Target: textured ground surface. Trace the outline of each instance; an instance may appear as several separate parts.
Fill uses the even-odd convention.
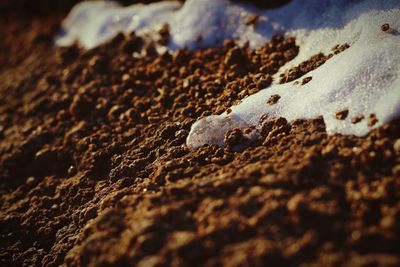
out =
[[[240,130],[234,130],[226,134],[227,149],[210,145],[191,152],[184,144],[191,124],[200,117],[223,112],[228,107],[269,84],[274,73],[299,51],[294,40],[275,37],[272,42],[255,51],[237,48],[232,42],[226,42],[224,47],[192,52],[183,50],[170,54],[157,55],[153,47],[134,35],[127,37],[119,36],[110,43],[90,51],[83,51],[77,48],[55,49],[51,47],[51,36],[58,28],[59,16],[43,17],[47,10],[34,11],[27,20],[7,11],[8,5],[2,4],[3,16],[0,26],[0,188],[0,266],[56,266],[61,264],[87,266],[133,265],[144,266],[266,266],[400,266],[400,121],[395,121],[362,138],[347,136],[327,136],[322,119],[288,122],[281,118],[266,118],[260,121],[262,140],[250,143]],[[282,78],[283,82],[300,77],[327,58],[320,54]],[[161,31],[159,43],[164,43],[169,36]],[[247,143],[245,150],[237,151],[237,143]],[[280,100],[278,96],[266,105]]]

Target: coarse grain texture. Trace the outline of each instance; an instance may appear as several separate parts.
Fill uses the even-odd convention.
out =
[[[238,47],[230,40],[221,47],[195,51],[179,50],[173,53],[158,54],[152,44],[133,34],[127,36],[119,35],[110,42],[95,49],[84,51],[77,47],[53,49],[49,40],[60,19],[51,17],[31,23],[21,20],[0,24],[3,50],[16,57],[1,56],[0,69],[0,265],[5,266],[170,266],[300,266],[398,266],[400,262],[399,240],[400,234],[400,121],[395,121],[373,131],[364,138],[337,135],[327,136],[323,119],[287,121],[283,118],[264,116],[259,125],[261,139],[247,140],[245,134],[251,130],[234,129],[226,134],[226,148],[206,146],[190,151],[184,143],[193,122],[201,117],[222,112],[248,95],[266,87],[272,82],[271,77],[282,66],[297,55],[298,49],[293,38],[274,37],[272,42],[256,50]],[[326,59],[318,56],[310,61],[314,67]],[[304,66],[295,77],[304,75],[311,68]],[[26,33],[17,35],[11,33],[22,27]],[[167,26],[160,33],[161,38],[167,38]],[[376,119],[372,113],[367,119],[372,124]],[[247,145],[235,150],[239,141]]]

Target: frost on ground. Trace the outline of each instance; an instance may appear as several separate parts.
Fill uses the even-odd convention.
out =
[[[300,54],[284,68],[287,69],[294,66],[319,52],[327,53],[334,45],[348,43],[350,47],[307,75],[312,77],[311,81],[301,86],[292,83],[286,84],[276,84],[247,98],[240,104],[231,108],[232,112],[204,118],[194,124],[187,140],[188,146],[194,148],[206,144],[214,144],[223,145],[224,134],[227,130],[238,127],[243,128],[257,124],[263,114],[286,117],[289,121],[299,118],[307,119],[323,116],[328,134],[340,133],[363,136],[373,128],[400,116],[400,4],[397,0],[387,1],[372,0],[360,1],[339,0],[307,1],[295,0],[280,9],[262,10],[246,4],[239,4],[223,0],[187,0],[183,6],[177,2],[165,2],[153,4],[148,6],[138,5],[123,8],[113,4],[101,2],[85,3],[78,5],[64,23],[65,33],[56,40],[58,45],[69,45],[76,41],[89,48],[97,45],[109,39],[119,31],[128,32],[134,30],[140,33],[150,32],[164,23],[168,23],[170,28],[170,49],[187,46],[192,49],[202,46],[218,45],[225,39],[234,39],[240,44],[248,41],[251,47],[257,47],[267,42],[273,33],[282,32],[295,37],[300,47]],[[378,122],[370,127],[365,119],[358,123],[351,123],[352,117],[363,115],[367,119],[372,113],[377,117]],[[245,22],[249,14],[258,14],[259,18],[257,25],[249,27]],[[338,120],[335,115],[338,111],[348,109],[348,116],[342,120]],[[275,94],[281,97],[275,105],[267,104],[268,99]],[[381,31],[381,25],[389,23],[389,31]],[[199,35],[203,41],[198,43]]]

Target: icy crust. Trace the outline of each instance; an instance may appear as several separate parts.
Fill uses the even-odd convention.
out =
[[[247,98],[240,104],[231,108],[231,113],[203,118],[193,125],[187,140],[188,147],[195,148],[205,144],[214,144],[223,145],[224,132],[235,127],[243,128],[257,124],[261,116],[265,114],[284,117],[290,121],[299,118],[307,119],[323,116],[329,134],[339,133],[363,136],[373,128],[400,116],[400,2],[396,0],[383,1],[377,0],[354,1],[344,0],[332,0],[310,1],[295,0],[283,7],[269,10],[262,10],[246,4],[239,4],[225,0],[187,0],[183,5],[178,2],[162,2],[149,5],[134,5],[123,8],[114,3],[98,2],[83,2],[75,7],[64,23],[64,31],[57,40],[57,45],[69,45],[77,41],[89,49],[111,38],[118,32],[129,32],[133,30],[140,34],[155,31],[160,24],[169,23],[170,37],[169,50],[187,46],[192,49],[204,46],[220,45],[224,39],[235,39],[240,45],[248,41],[251,47],[263,45],[274,33],[282,32],[295,37],[300,47],[299,55],[285,66],[282,71],[297,65],[311,56],[320,52],[327,53],[337,44],[349,44],[350,48],[328,60],[325,64],[308,74],[313,79],[308,83],[301,86],[292,83],[280,85],[276,84]],[[257,25],[246,25],[245,21],[249,14],[258,14],[259,18]],[[335,113],[340,109],[349,109],[349,114],[345,120],[336,120]],[[268,105],[267,101],[273,93],[282,96],[276,105]],[[379,120],[373,127],[368,127],[367,118],[373,112]],[[351,123],[351,118],[358,115],[362,115],[366,118],[357,124]],[[380,26],[387,22],[391,28],[388,33],[381,31]]]

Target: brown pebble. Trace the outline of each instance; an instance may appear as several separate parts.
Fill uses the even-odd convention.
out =
[[[94,70],[98,72],[101,72],[106,70],[107,68],[107,63],[106,59],[96,55],[88,61],[89,65]]]
[[[279,101],[280,97],[280,95],[276,94],[272,95],[271,95],[267,102],[269,105],[273,105],[277,103]]]
[[[259,16],[255,14],[252,14],[246,17],[245,25],[246,24],[248,26],[257,24],[258,20],[259,20]]]
[[[231,130],[230,130],[226,133],[224,138],[224,142],[228,147],[232,147],[239,144],[243,141],[244,137],[243,138],[243,133],[240,128],[236,128]]]
[[[126,81],[125,82],[130,80],[130,75],[128,74],[123,74],[122,77],[122,81]]]
[[[305,204],[305,200],[303,196],[301,194],[297,194],[291,198],[287,203],[287,209],[291,212],[293,212],[300,211],[298,210],[304,208]]]
[[[71,165],[68,169],[67,171],[68,175],[72,176],[73,175],[76,173],[76,168],[75,167]]]
[[[349,45],[345,43],[346,44],[340,45],[339,44],[337,45],[333,48],[332,49],[333,53],[334,52],[333,54],[329,54],[328,57],[329,58],[331,58],[333,55],[338,54],[342,52],[350,47]]]
[[[394,142],[393,148],[396,154],[399,155],[400,155],[400,138],[398,139]]]
[[[306,77],[303,79],[301,84],[303,85],[311,81],[312,79],[312,77],[310,76],[308,77]]]
[[[392,168],[392,175],[396,177],[400,177],[400,164],[396,165]]]
[[[227,52],[224,62],[225,64],[226,65],[241,64],[245,58],[240,48],[239,47],[235,47],[231,49]]]
[[[343,120],[347,118],[349,110],[348,112],[348,109],[344,109],[339,111],[338,111],[335,116],[337,120]]]
[[[357,124],[358,123],[364,119],[364,116],[362,115],[356,115],[358,116],[354,116],[351,121],[353,124]]]
[[[32,185],[34,182],[35,184],[36,178],[31,176],[32,177],[28,177],[26,181],[26,182],[28,185]]]
[[[249,134],[253,131],[251,128],[246,128],[246,130],[245,128],[243,132],[248,135]]]
[[[389,24],[387,23],[386,23],[381,26],[381,30],[384,32],[387,32],[390,28]]]
[[[263,89],[267,87],[272,83],[272,79],[270,75],[266,75],[263,79],[262,77],[260,80],[259,79],[256,85],[259,90]]]
[[[370,114],[368,120],[368,127],[373,127],[378,121],[378,120],[375,114]]]

